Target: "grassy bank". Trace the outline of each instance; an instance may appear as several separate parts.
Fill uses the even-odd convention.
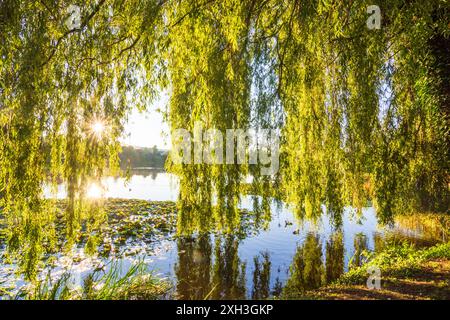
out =
[[[121,274],[121,268],[119,264],[112,264],[108,271],[98,270],[94,271],[88,275],[78,284],[70,273],[65,273],[56,279],[52,279],[50,276],[30,284],[22,288],[17,292],[13,293],[5,290],[0,291],[0,299],[25,300],[138,300],[152,300],[165,298],[171,288],[171,284],[164,279],[161,279],[146,271],[144,263],[137,263],[129,268],[126,273]]]
[[[285,298],[330,299],[436,299],[450,300],[450,242],[420,250],[406,243],[392,244],[377,254],[369,255],[365,264],[360,267],[353,268],[332,284],[296,297],[291,296]],[[369,289],[367,283],[369,272],[367,272],[376,266],[381,272],[381,289]]]

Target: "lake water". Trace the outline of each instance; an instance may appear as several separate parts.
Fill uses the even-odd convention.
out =
[[[210,234],[205,236],[186,239],[175,237],[173,233],[148,242],[128,239],[124,245],[121,255],[112,259],[119,261],[124,272],[135,260],[142,259],[146,263],[148,270],[168,279],[173,283],[173,295],[178,298],[191,299],[200,299],[209,298],[222,299],[265,298],[280,295],[283,290],[303,290],[316,288],[335,279],[348,270],[349,264],[357,265],[361,263],[360,254],[363,250],[379,250],[387,239],[396,238],[407,239],[421,245],[433,244],[446,239],[440,234],[428,233],[419,223],[412,227],[399,224],[388,227],[378,226],[374,208],[369,207],[363,209],[362,215],[357,215],[349,208],[345,210],[342,228],[335,230],[327,216],[323,215],[316,223],[298,221],[287,206],[275,202],[271,204],[272,214],[270,222],[264,227],[257,228],[243,237]],[[116,198],[154,200],[177,200],[178,188],[176,178],[167,173],[154,171],[142,170],[134,173],[128,182],[122,178],[105,178],[100,189],[98,185],[91,186],[91,196],[97,196],[99,191],[102,196]],[[53,270],[57,274],[68,268],[80,279],[91,271],[94,265],[109,262],[104,259],[86,257],[81,246],[74,254],[79,257],[73,260],[58,254],[59,266]],[[12,281],[13,266],[0,265],[0,281]],[[252,209],[252,198],[243,197],[241,208]],[[56,195],[59,199],[65,196],[64,189],[61,185]],[[19,286],[22,280],[18,279],[14,286]],[[51,196],[46,189],[47,196]]]

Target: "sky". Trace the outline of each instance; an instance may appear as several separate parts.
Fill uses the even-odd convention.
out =
[[[167,102],[167,96],[163,96],[153,103],[146,112],[139,112],[136,108],[132,111],[125,126],[125,129],[120,141],[122,145],[130,145],[140,147],[152,147],[156,145],[158,149],[170,149],[170,143],[169,128],[167,123],[163,121],[163,115],[157,109],[164,110]]]

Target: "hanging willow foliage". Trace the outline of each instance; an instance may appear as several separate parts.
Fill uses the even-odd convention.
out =
[[[449,2],[441,0],[420,1],[390,0],[378,1],[382,16],[381,30],[367,28],[367,8],[373,1],[291,0],[202,0],[188,1],[162,0],[32,1],[4,0],[0,3],[0,205],[8,226],[9,245],[29,258],[23,268],[31,278],[40,255],[54,245],[56,211],[43,197],[43,184],[51,181],[54,187],[61,181],[66,183],[68,196],[65,218],[68,239],[75,240],[84,220],[91,221],[91,229],[98,227],[104,216],[92,220],[83,200],[87,183],[117,169],[120,135],[128,113],[134,104],[143,110],[162,89],[171,93],[167,119],[172,129],[184,128],[192,132],[197,121],[206,128],[227,129],[278,129],[281,134],[281,169],[275,176],[261,176],[256,165],[167,164],[168,169],[180,178],[178,230],[182,235],[217,228],[231,232],[240,221],[237,207],[246,177],[253,176],[252,190],[263,198],[259,205],[267,215],[268,197],[274,195],[293,205],[300,217],[317,218],[325,207],[339,225],[343,208],[350,205],[360,210],[369,198],[375,203],[380,221],[389,221],[395,214],[414,209],[429,210],[447,210],[449,197],[448,186]],[[76,27],[67,27],[68,5],[79,5],[81,19]],[[99,136],[92,128],[99,122],[106,131]]]
[[[206,126],[218,128],[282,127],[282,171],[274,183],[281,198],[294,205],[301,217],[316,218],[321,215],[323,203],[339,225],[342,209],[348,204],[360,210],[370,198],[374,201],[381,221],[388,221],[397,213],[415,209],[445,210],[448,206],[448,115],[442,90],[448,84],[433,71],[443,57],[434,55],[431,39],[437,36],[444,37],[448,47],[448,5],[442,1],[421,2],[383,1],[379,5],[383,14],[383,23],[380,31],[366,28],[368,1],[339,2],[335,1],[208,1],[195,3],[179,2],[170,12],[175,14],[169,35],[169,75],[173,92],[170,108],[171,126],[177,128],[201,120]],[[247,167],[180,166],[174,170],[181,177],[180,224],[190,232],[207,226],[207,217],[212,214],[211,197],[215,193],[223,202],[238,198],[240,182],[249,171]],[[256,184],[266,185],[256,178]]]
[[[48,209],[48,202],[43,201],[43,185],[50,180],[55,188],[60,181],[66,182],[68,196],[64,219],[69,247],[77,235],[83,220],[91,220],[81,201],[88,182],[112,172],[117,168],[119,145],[118,141],[126,115],[132,103],[142,103],[155,94],[154,87],[155,75],[142,72],[139,79],[136,75],[140,69],[152,69],[155,46],[154,23],[161,19],[159,5],[155,2],[114,2],[102,0],[94,3],[78,3],[81,9],[81,20],[79,28],[69,29],[66,24],[69,2],[55,1],[1,1],[0,53],[1,57],[0,138],[0,188],[2,213],[7,221],[9,248],[27,257],[23,269],[30,278],[35,276],[36,264],[42,252],[50,250],[55,234],[55,210]],[[105,129],[101,136],[93,130],[98,122]],[[136,47],[139,40],[141,47]]]

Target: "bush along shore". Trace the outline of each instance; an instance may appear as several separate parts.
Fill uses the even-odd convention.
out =
[[[349,300],[376,299],[388,300],[393,299],[427,299],[450,300],[450,242],[423,249],[419,249],[406,242],[388,244],[383,250],[377,253],[364,253],[366,261],[362,266],[352,268],[332,284],[304,293],[291,293],[283,298],[290,299],[345,299]],[[368,283],[370,272],[377,268],[380,272],[380,288],[369,288]]]

